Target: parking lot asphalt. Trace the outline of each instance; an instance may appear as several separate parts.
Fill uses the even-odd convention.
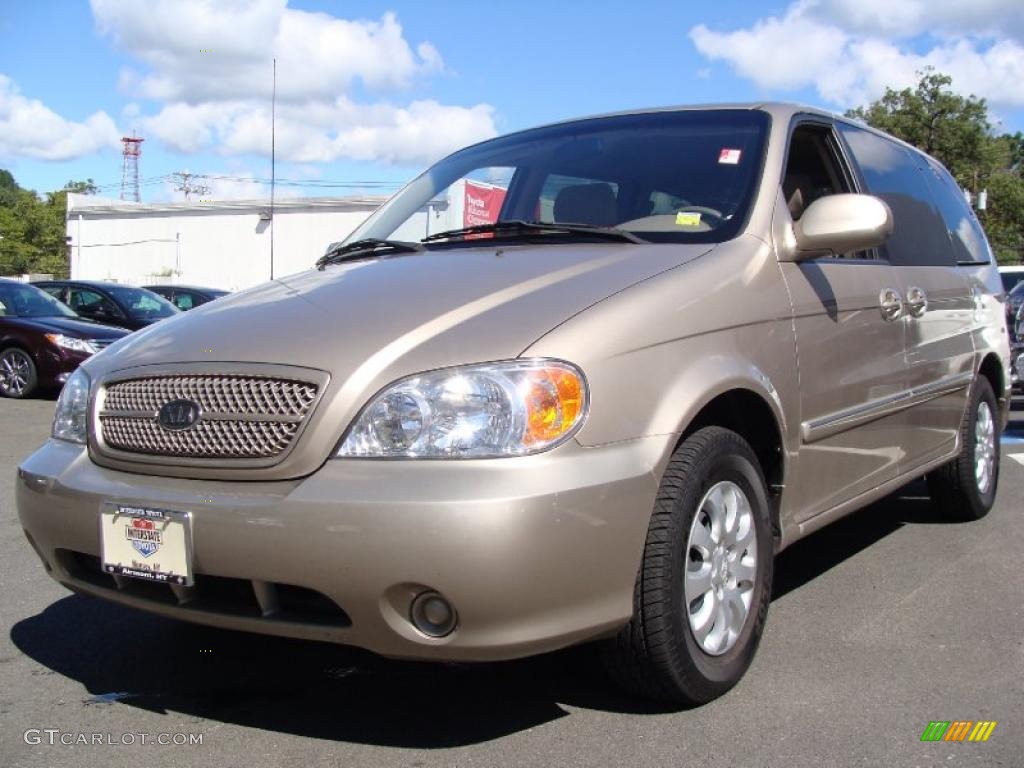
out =
[[[23,536],[14,506],[13,483],[17,463],[47,436],[53,401],[0,402],[0,765],[7,766],[524,766],[1024,766],[1024,577],[1024,409],[1019,403],[1004,446],[998,504],[984,521],[968,524],[948,523],[934,515],[916,485],[800,542],[780,555],[766,634],[751,670],[736,689],[710,705],[691,710],[665,709],[624,697],[611,688],[589,647],[523,661],[480,665],[431,665],[389,661],[337,646],[253,636],[183,624],[71,594],[48,578]],[[998,724],[986,743],[920,742],[923,730],[933,720],[995,720]],[[188,737],[201,736],[201,745],[153,744]]]

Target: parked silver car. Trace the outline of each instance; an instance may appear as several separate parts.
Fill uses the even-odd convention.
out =
[[[1009,351],[998,275],[982,230],[950,175],[932,158],[865,126],[801,106],[765,105],[676,108],[590,118],[507,135],[452,154],[414,180],[312,268],[175,316],[90,359],[68,383],[57,406],[52,439],[20,465],[16,501],[26,534],[52,577],[75,590],[169,616],[223,627],[356,645],[393,657],[446,660],[508,659],[601,639],[612,675],[631,690],[657,699],[704,703],[733,687],[751,663],[767,618],[775,553],[831,522],[926,474],[936,507],[960,519],[981,518],[994,503],[1009,399]],[[470,198],[457,191],[468,181],[489,185],[487,202],[442,232],[428,227]]]

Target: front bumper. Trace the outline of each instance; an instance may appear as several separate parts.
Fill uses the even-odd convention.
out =
[[[449,660],[490,660],[528,656],[612,633],[631,617],[633,590],[661,468],[671,437],[663,436],[586,449],[572,441],[546,454],[512,459],[439,461],[336,460],[305,479],[279,482],[232,482],[187,480],[125,473],[94,465],[82,447],[51,440],[23,463],[18,472],[17,504],[22,526],[50,575],[75,590],[169,616],[227,628],[355,645],[391,657]],[[99,571],[99,509],[105,500],[192,511],[193,517],[193,563],[197,586],[192,590],[111,577]],[[458,628],[445,638],[428,638],[409,622],[409,606],[416,593],[434,589],[449,600],[458,614]]]

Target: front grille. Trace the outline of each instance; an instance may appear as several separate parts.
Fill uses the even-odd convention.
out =
[[[89,341],[94,347],[98,351],[104,349],[112,344],[112,343],[118,339],[90,339]]]
[[[260,376],[183,374],[122,380],[107,385],[98,419],[103,442],[110,448],[126,452],[173,458],[218,459],[273,459],[284,453],[295,439],[317,396],[317,384],[298,380]],[[190,399],[200,407],[200,417],[192,427],[178,430],[166,429],[158,420],[160,410],[167,402]]]

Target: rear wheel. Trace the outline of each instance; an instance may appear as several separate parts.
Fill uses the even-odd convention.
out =
[[[986,516],[994,502],[998,484],[1000,453],[998,411],[995,396],[990,383],[985,377],[979,375],[972,388],[969,405],[960,430],[960,452],[956,459],[927,475],[928,487],[933,504],[951,519],[976,520]]]
[[[735,433],[719,427],[707,427],[691,435],[676,450],[662,480],[648,532],[643,559],[634,594],[634,616],[628,625],[603,650],[609,673],[627,690],[645,697],[692,705],[710,701],[734,687],[752,662],[767,615],[773,566],[772,532],[765,483],[756,458],[748,443]]]
[[[37,384],[37,374],[35,365],[30,355],[22,349],[11,347],[0,353],[0,396],[18,399],[28,397],[35,391]]]

